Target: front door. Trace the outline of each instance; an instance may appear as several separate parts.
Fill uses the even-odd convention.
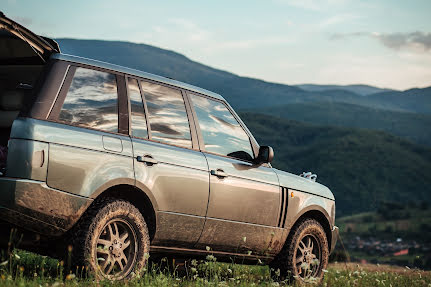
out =
[[[192,137],[186,103],[180,90],[156,83],[128,78],[128,90],[131,106],[131,123],[136,185],[140,188],[147,191],[153,195],[156,203],[157,231],[152,242],[152,246],[192,247],[198,240],[204,225],[209,193],[209,183],[207,162],[204,155],[197,149],[197,145]]]
[[[274,245],[278,244],[283,234],[283,229],[277,227],[280,204],[280,190],[277,176],[270,166],[253,164],[254,156],[251,144],[251,139],[230,110],[223,102],[197,95],[190,95],[200,128],[201,137],[204,143],[203,149],[208,162],[210,173],[210,195],[206,221],[202,235],[197,245],[198,249],[208,246],[217,251],[240,252],[248,250],[263,254],[275,251]]]

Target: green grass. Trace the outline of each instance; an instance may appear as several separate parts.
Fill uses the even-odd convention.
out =
[[[246,265],[219,263],[214,259],[210,259],[200,262],[193,262],[183,276],[172,270],[163,269],[154,265],[140,276],[126,282],[111,282],[107,281],[97,282],[91,277],[80,278],[81,269],[65,276],[65,267],[63,263],[56,260],[20,250],[16,250],[0,263],[0,286],[98,286],[235,286],[292,286],[284,282],[275,281],[271,279],[269,267],[256,265]],[[431,286],[431,273],[425,271],[374,265],[332,264],[325,272],[325,278],[320,286],[414,286]],[[309,282],[310,287],[317,285]]]
[[[340,230],[340,234],[346,238],[358,236],[362,237],[373,236],[382,239],[393,239],[399,237],[406,239],[413,239],[417,241],[424,242],[431,240],[431,208],[424,209],[407,207],[399,209],[396,209],[395,218],[385,218],[384,214],[377,212],[367,212],[339,218],[336,219],[336,223]]]

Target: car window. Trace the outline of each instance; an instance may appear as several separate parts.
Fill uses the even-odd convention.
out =
[[[145,111],[138,83],[137,79],[128,78],[128,91],[130,99],[131,109],[131,117],[132,135],[136,137],[144,138],[148,138],[147,125],[145,115]]]
[[[118,112],[117,85],[115,75],[109,73],[78,67],[77,66],[75,74],[61,110],[59,117],[59,121],[69,124],[111,132],[118,132]]]
[[[161,85],[153,83],[142,81],[141,84],[142,91],[144,95],[148,110],[149,125],[151,130],[151,139],[154,140],[188,148],[192,148],[191,134],[183,97],[180,91]]]
[[[249,137],[248,136],[238,122],[224,104],[220,102],[196,95],[192,95],[192,100],[197,116],[204,142],[206,151],[237,158],[244,160],[251,161],[253,160],[253,154]]]

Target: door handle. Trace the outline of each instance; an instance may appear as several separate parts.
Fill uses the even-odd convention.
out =
[[[149,165],[153,165],[158,163],[159,162],[150,155],[145,155],[143,156],[137,156],[137,161],[139,162],[143,162]]]
[[[220,178],[224,178],[228,176],[227,172],[226,174],[222,169],[218,169],[216,170],[211,170],[210,174],[211,172],[211,176],[212,175],[216,176]]]

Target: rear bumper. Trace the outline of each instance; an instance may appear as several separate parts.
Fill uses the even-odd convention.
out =
[[[334,249],[336,245],[339,234],[339,228],[337,226],[333,226],[332,230],[331,231],[331,243],[330,250],[331,254]]]
[[[55,236],[60,235],[72,227],[91,203],[91,199],[78,196],[54,189],[47,186],[45,182],[29,180],[2,177],[0,180],[0,218],[5,221],[27,230],[47,235]]]

